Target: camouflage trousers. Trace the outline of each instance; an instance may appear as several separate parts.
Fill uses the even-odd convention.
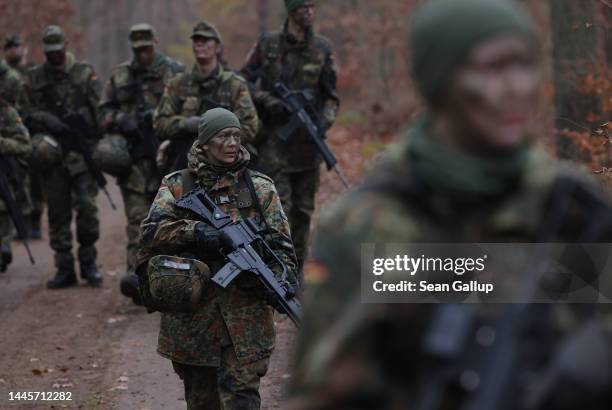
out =
[[[262,359],[246,365],[241,365],[238,361],[232,345],[222,348],[221,367],[195,366],[178,363],[173,361],[173,366],[175,371],[183,381],[185,390],[185,398],[188,410],[260,410],[261,400],[259,392],[260,380],[267,373],[269,358]]]
[[[10,253],[11,249],[11,245],[13,224],[8,213],[0,211],[0,253]]]
[[[83,172],[72,176],[65,167],[59,166],[48,170],[45,174],[45,182],[43,186],[43,192],[47,200],[49,228],[50,246],[55,252],[55,264],[57,268],[73,269],[74,260],[72,253],[72,237],[71,226],[73,209],[76,213],[76,236],[79,244],[78,253],[79,262],[83,265],[94,263],[97,257],[95,244],[99,237],[99,221],[96,200],[98,189],[96,182],[89,172]]]
[[[32,215],[39,219],[43,211],[44,207],[43,182],[41,174],[30,170],[29,176],[30,178],[29,188],[30,196],[32,207]]]
[[[268,174],[273,180],[281,201],[283,209],[290,223],[290,228],[299,268],[300,272],[307,255],[310,230],[310,222],[315,206],[315,198],[319,185],[320,176],[318,168],[299,172],[273,172]]]
[[[126,229],[128,241],[127,246],[127,274],[134,273],[134,269],[136,261],[137,248],[139,241],[140,223],[147,217],[149,209],[155,197],[155,192],[142,193],[133,191],[122,186],[121,191],[124,204],[124,210],[127,220],[127,225]]]

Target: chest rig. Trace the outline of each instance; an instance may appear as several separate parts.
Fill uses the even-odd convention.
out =
[[[233,216],[239,214],[243,220],[253,217],[259,224],[263,223],[270,232],[270,229],[258,199],[254,185],[248,169],[246,169],[241,176],[237,184],[231,186],[227,186],[217,190],[207,190],[209,195],[218,206],[226,213]],[[197,182],[193,175],[187,169],[181,170],[183,192],[188,192],[195,188]],[[257,215],[253,215],[252,210],[257,210]]]
[[[315,45],[315,39],[312,33],[304,43],[298,43],[290,40],[284,32],[267,36],[265,41],[263,51],[264,63],[262,69],[265,75],[262,79],[265,89],[272,89],[276,81],[281,81],[290,88],[295,89],[309,89],[316,93],[319,86],[319,80],[324,63],[324,55]]]
[[[137,70],[130,66],[125,67],[125,74],[112,79],[112,83],[115,95],[116,101],[123,111],[131,112],[151,110],[155,109],[164,91],[164,76],[162,70]]]
[[[89,107],[89,102],[87,98],[86,84],[83,84],[80,77],[80,67],[76,62],[68,72],[59,71],[53,72],[43,65],[37,71],[34,75],[33,88],[34,103],[39,107],[50,112],[57,112],[58,108],[63,105],[71,109],[77,110],[85,107]]]
[[[179,86],[182,103],[181,115],[188,116],[200,115],[212,108],[222,107],[232,111],[233,107],[231,84],[231,72],[222,71],[203,80],[198,81],[193,74],[182,75]]]

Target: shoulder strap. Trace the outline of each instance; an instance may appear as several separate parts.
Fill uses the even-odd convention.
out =
[[[196,181],[195,179],[189,170],[190,169],[184,169],[180,171],[181,173],[181,178],[183,190],[183,194],[190,191],[195,187]]]
[[[256,192],[248,167],[243,174],[243,178],[249,190],[251,197],[256,208],[262,220],[266,227],[267,233],[272,233],[272,230],[268,223],[266,219],[262,208],[258,198]]]

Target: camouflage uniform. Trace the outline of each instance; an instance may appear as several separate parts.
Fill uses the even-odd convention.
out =
[[[188,409],[259,409],[259,379],[265,375],[274,345],[275,335],[272,309],[266,305],[263,289],[253,276],[238,277],[226,290],[209,283],[203,291],[200,307],[193,313],[162,313],[158,352],[172,361],[177,372],[184,381]],[[262,224],[260,214],[252,203],[249,191],[241,176],[247,171],[252,179],[256,194],[266,219],[273,233],[267,240],[291,271],[295,269],[294,255],[290,237],[289,226],[271,178],[247,168],[249,153],[242,147],[236,165],[229,168],[221,168],[210,165],[204,156],[191,149],[189,169],[199,185],[207,189],[222,209],[235,220],[252,217],[257,223]],[[153,255],[160,254],[175,255],[196,254],[193,214],[174,207],[174,201],[183,194],[183,177],[181,172],[175,172],[165,177],[147,218],[142,224],[140,266]],[[224,264],[219,256],[203,255],[202,259],[214,272]]]
[[[61,164],[45,171],[44,193],[47,200],[48,210],[50,244],[55,253],[55,264],[59,271],[74,272],[74,258],[72,254],[72,235],[71,231],[72,211],[76,211],[77,239],[80,245],[78,255],[82,276],[84,267],[95,267],[96,255],[95,244],[99,237],[99,224],[96,200],[98,187],[94,178],[88,170],[81,154],[74,152],[65,152]],[[64,66],[60,68],[54,67],[47,62],[37,66],[28,72],[24,94],[23,115],[31,132],[35,134],[51,134],[44,122],[40,120],[42,114],[47,113],[60,116],[58,103],[61,101],[66,109],[76,111],[84,115],[92,126],[92,131],[97,128],[97,108],[101,85],[93,68],[90,64],[76,60],[72,53],[66,53],[66,60]],[[62,43],[53,46],[63,46],[63,33],[59,27],[51,26],[46,31],[51,31],[50,38],[61,38]],[[96,134],[85,136],[84,144],[91,149],[99,138]]]
[[[216,105],[230,110],[239,118],[246,144],[251,143],[258,131],[259,122],[256,110],[245,81],[242,77],[226,68],[221,64],[209,75],[204,77],[196,63],[191,72],[178,75],[169,82],[155,112],[154,121],[155,132],[162,140],[171,140],[177,152],[186,152],[196,138],[195,133],[188,132],[185,128],[186,119],[193,116],[199,116]],[[218,32],[208,23],[202,22],[195,26],[193,36],[201,36],[220,39]],[[176,170],[184,168],[186,158],[171,158],[168,169]],[[178,148],[179,144],[185,148]]]
[[[266,108],[273,97],[271,93],[276,82],[281,80],[291,90],[310,90],[314,97],[314,102],[308,111],[320,126],[330,127],[334,122],[339,104],[339,99],[336,92],[336,69],[331,41],[308,30],[303,41],[299,42],[288,32],[286,23],[282,31],[264,34],[249,54],[246,64],[242,70],[248,81],[255,83],[260,80],[260,91],[254,93],[254,99],[263,112],[263,125],[261,134],[265,139],[258,148],[259,152],[259,168],[272,177],[279,192],[283,206],[289,218],[298,260],[301,266],[307,254],[310,225],[310,219],[314,210],[315,195],[319,185],[319,167],[321,159],[315,146],[310,140],[305,131],[297,131],[286,144],[280,141],[275,134],[283,124],[276,123],[272,115],[265,115]]]
[[[23,160],[30,153],[31,149],[29,134],[15,109],[3,103],[0,103],[0,155],[10,159],[15,158]],[[11,249],[12,223],[4,203],[1,199],[0,201],[0,271],[4,271],[11,260]],[[23,182],[18,180],[9,181],[12,186],[14,194],[18,189],[18,184]]]
[[[136,61],[122,63],[114,69],[102,92],[99,105],[100,122],[107,132],[119,131],[117,121],[118,117],[123,114],[136,118],[148,111],[153,112],[161,98],[166,82],[180,72],[184,71],[184,65],[162,54],[157,53],[154,62],[148,67],[140,67]],[[128,222],[127,229],[128,242],[127,249],[127,258],[128,272],[133,272],[140,224],[146,216],[160,184],[161,180],[155,164],[154,154],[150,156],[133,154],[131,172],[117,177],[117,182],[121,189],[126,217]],[[139,84],[136,88],[133,84]]]
[[[15,107],[20,95],[23,90],[23,82],[19,72],[10,67],[8,63],[4,60],[0,60],[0,96],[9,104]]]
[[[41,234],[40,229],[40,221],[44,206],[44,197],[42,191],[42,185],[41,176],[37,173],[30,169],[28,174],[29,182],[26,184],[28,188],[25,192],[29,193],[29,200],[32,206],[30,219],[26,219],[26,225],[30,224],[30,237],[36,239],[40,238]],[[5,60],[6,64],[19,73],[22,78],[26,75],[27,71],[35,65],[30,62],[24,62],[22,58],[15,60]],[[4,45],[4,50],[14,47],[23,47],[23,41],[20,36],[15,34],[6,38]],[[18,96],[23,87],[20,84],[18,92],[10,91],[11,98],[19,99]],[[30,213],[30,210],[26,210],[23,215]],[[0,67],[0,72],[3,70]]]
[[[480,243],[535,242],[546,215],[552,213],[553,203],[549,202],[556,183],[565,177],[592,190],[585,178],[560,165],[539,150],[532,149],[523,172],[514,180],[505,181],[507,189],[496,197],[442,192],[410,164],[420,160],[405,140],[389,149],[388,155],[370,174],[364,188],[344,198],[322,218],[313,247],[313,259],[306,264],[305,272],[312,280],[305,311],[305,319],[297,352],[293,392],[297,397],[291,409],[355,408],[390,409],[408,409],[414,402],[413,392],[419,376],[422,335],[437,304],[362,304],[360,295],[361,243],[372,243],[378,246],[395,243],[476,242]],[[584,221],[574,215],[584,215],[583,204],[574,204],[579,208],[567,213],[563,226],[582,229]],[[577,241],[576,229],[569,229],[550,240],[561,242]],[[340,323],[352,325],[342,327]]]

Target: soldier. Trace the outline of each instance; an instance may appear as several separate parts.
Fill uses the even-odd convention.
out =
[[[522,397],[509,394],[508,401],[490,406],[464,406],[465,395],[480,394],[479,385],[488,381],[475,374],[430,396],[428,406],[416,392],[441,380],[448,375],[443,368],[436,373],[436,359],[426,356],[424,337],[439,304],[363,304],[360,297],[361,243],[371,243],[382,247],[386,244],[453,242],[485,243],[492,242],[538,242],[544,237],[550,242],[574,242],[584,228],[603,221],[602,214],[594,215],[596,210],[604,210],[603,217],[610,214],[609,206],[595,207],[600,202],[586,179],[561,166],[537,146],[527,131],[528,117],[535,107],[539,82],[539,62],[535,24],[518,5],[504,0],[431,0],[414,14],[411,61],[414,79],[428,107],[428,112],[371,172],[363,188],[343,199],[321,221],[311,259],[304,271],[313,278],[297,353],[292,392],[295,400],[289,408],[304,409],[358,408],[363,409],[452,408],[521,408],[516,401]],[[593,241],[610,242],[610,229]],[[550,215],[557,215],[556,228],[550,231]],[[589,200],[583,201],[570,194],[582,191]],[[489,304],[482,312],[484,316],[496,312]],[[560,204],[568,204],[567,212],[558,213]],[[446,347],[453,349],[455,341],[445,339]],[[506,392],[512,392],[511,382],[507,380]],[[577,405],[568,408],[600,408]]]
[[[196,61],[191,72],[179,75],[170,81],[155,112],[154,121],[155,131],[161,139],[171,141],[170,147],[167,143],[162,144],[166,164],[163,168],[175,170],[186,168],[186,155],[192,143],[197,137],[197,127],[199,116],[211,108],[222,107],[234,112],[238,117],[242,125],[245,143],[251,142],[258,131],[258,119],[256,110],[244,79],[223,66],[220,61],[223,50],[222,38],[214,26],[203,21],[194,26],[191,37]]]
[[[6,102],[14,107],[15,107],[20,95],[23,90],[23,82],[21,76],[18,71],[17,71],[10,66],[6,59],[2,59],[0,62],[0,96]]]
[[[22,160],[30,154],[31,148],[29,133],[23,124],[16,110],[5,102],[0,99],[0,155],[3,159],[16,164],[15,159]],[[8,266],[12,261],[11,243],[12,233],[12,223],[4,202],[0,199],[0,272],[5,272]],[[15,180],[10,180],[9,183],[12,184],[13,193],[18,191],[23,181]]]
[[[18,82],[17,79],[18,76],[7,73],[3,74],[3,63],[0,63],[0,76],[5,76],[8,83],[6,91],[2,91],[4,98],[14,104],[19,100],[19,96],[23,88],[22,79],[25,75],[27,70],[34,66],[26,60],[28,48],[23,45],[23,41],[19,35],[14,34],[7,37],[4,44],[4,54],[6,65],[10,67],[21,75]],[[29,194],[28,202],[31,203],[31,209],[23,210],[26,217],[26,224],[29,228],[30,238],[35,239],[41,239],[41,217],[44,206],[44,201],[40,176],[34,172],[30,167],[28,178],[29,182],[27,183]]]
[[[290,238],[289,226],[271,178],[247,168],[250,155],[241,144],[243,134],[241,125],[236,115],[222,108],[206,111],[200,122],[198,139],[189,151],[189,169],[173,173],[165,177],[147,218],[141,225],[141,249],[137,274],[152,285],[165,275],[161,268],[170,268],[170,278],[178,277],[174,272],[186,263],[198,266],[197,270],[204,275],[200,298],[173,296],[169,302],[174,305],[181,299],[191,300],[196,305],[195,310],[188,313],[172,313],[167,306],[157,306],[162,312],[158,351],[161,355],[172,360],[174,368],[184,383],[188,409],[260,409],[259,385],[261,379],[266,373],[275,338],[272,310],[265,301],[274,305],[254,276],[240,276],[225,289],[206,281],[211,272],[222,267],[224,263],[219,251],[223,245],[223,237],[206,223],[193,219],[194,215],[175,206],[175,200],[196,185],[206,189],[223,211],[234,219],[251,218],[267,229],[266,240],[277,255],[293,273],[295,266],[295,257]],[[184,258],[173,261],[171,256],[163,257],[170,261],[149,265],[148,280],[146,271],[149,258],[160,255],[194,255],[199,261]],[[196,286],[190,286],[187,292],[192,293]],[[297,286],[295,278],[291,272],[293,285]],[[169,290],[175,291],[177,286],[169,286]]]
[[[133,274],[140,223],[146,216],[161,181],[155,162],[157,149],[159,144],[152,130],[152,120],[153,112],[161,97],[166,83],[178,73],[184,71],[183,65],[157,51],[156,46],[158,42],[152,26],[148,24],[136,24],[130,28],[129,39],[134,56],[132,60],[118,65],[113,71],[102,93],[99,106],[100,123],[103,130],[108,133],[98,144],[94,155],[105,172],[117,177],[117,182],[121,189],[127,221],[127,275],[121,280],[121,289],[123,294],[134,299],[138,303],[137,277]]]
[[[50,244],[55,253],[56,276],[46,284],[49,289],[63,288],[76,285],[71,229],[72,211],[76,211],[77,240],[79,244],[78,255],[81,277],[93,285],[101,284],[102,277],[96,266],[96,251],[95,244],[99,237],[99,224],[96,200],[98,189],[94,178],[89,171],[82,155],[72,147],[64,147],[57,142],[71,130],[62,119],[70,112],[80,116],[90,130],[89,134],[78,136],[87,149],[91,149],[97,140],[97,107],[101,86],[93,67],[87,63],[76,60],[73,54],[66,50],[67,42],[63,31],[59,26],[46,27],[43,34],[43,46],[46,62],[29,70],[26,79],[23,107],[23,115],[29,130],[34,134],[32,138],[33,150],[31,164],[45,173],[44,193],[47,200],[48,210]]]
[[[259,158],[258,166],[275,181],[282,202],[289,219],[300,270],[306,257],[311,217],[314,210],[315,195],[319,184],[319,167],[321,160],[316,148],[304,131],[298,131],[284,144],[274,134],[288,119],[286,106],[272,93],[275,82],[281,81],[291,90],[309,90],[315,99],[308,111],[318,126],[327,129],[333,124],[339,105],[339,100],[336,90],[336,73],[332,45],[329,40],[315,33],[313,26],[315,13],[314,1],[300,0],[285,0],[288,16],[282,31],[264,34],[251,51],[242,70],[248,81],[259,84],[259,91],[254,92],[254,98],[261,109],[263,126],[261,134],[265,139],[258,148]]]

